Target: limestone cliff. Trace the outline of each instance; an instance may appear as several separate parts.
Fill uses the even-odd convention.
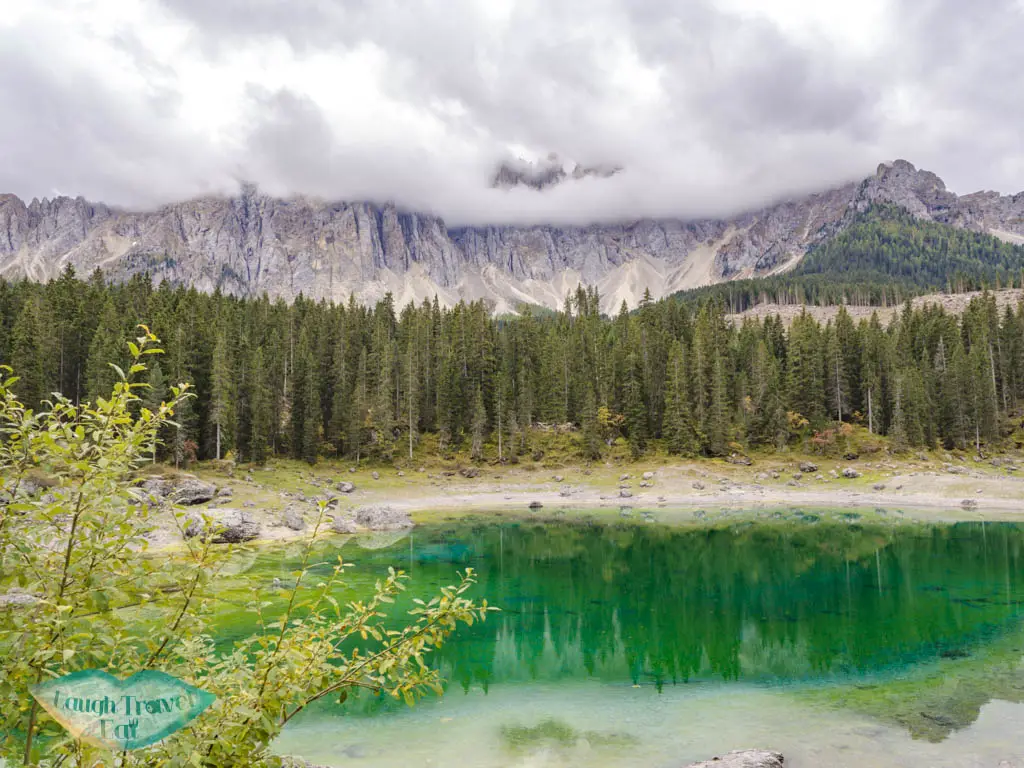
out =
[[[898,160],[861,182],[778,204],[728,220],[653,220],[574,227],[541,225],[448,228],[440,218],[367,202],[331,202],[307,198],[275,199],[247,185],[237,197],[195,199],[147,212],[125,211],[69,197],[25,203],[13,195],[0,195],[0,277],[46,280],[70,262],[82,276],[98,267],[116,280],[147,271],[154,279],[247,296],[263,294],[291,299],[301,293],[307,297],[372,302],[391,290],[398,304],[436,296],[444,303],[483,298],[493,302],[495,312],[509,311],[524,302],[556,307],[580,282],[599,286],[605,310],[615,311],[623,300],[634,306],[646,289],[656,298],[683,289],[735,278],[769,274],[790,267],[809,247],[841,230],[856,212],[875,202],[896,203],[925,218],[1024,243],[1024,193],[1006,197],[988,191],[957,197],[935,175]]]

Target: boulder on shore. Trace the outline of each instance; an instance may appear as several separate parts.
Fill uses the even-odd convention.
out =
[[[808,461],[800,462],[799,467],[800,471],[804,473],[816,473],[818,470],[818,465]]]
[[[196,515],[192,516],[185,530],[185,537],[190,538],[198,536],[205,539],[206,535],[213,535],[212,543],[241,543],[258,538],[261,532],[260,525],[253,518],[250,512],[242,509],[232,508],[220,508],[215,511],[211,510],[205,514],[209,522],[202,516]]]
[[[849,479],[855,479],[860,477],[861,473],[854,469],[849,467],[843,469],[842,472],[843,477]]]
[[[354,483],[346,481],[343,481],[336,484],[336,490],[342,493],[349,494],[355,491],[356,487]]]
[[[302,531],[306,526],[306,522],[303,509],[300,505],[290,504],[282,511],[281,523],[286,527],[294,531]]]
[[[721,756],[717,756],[709,760],[691,764],[685,768],[784,768],[784,758],[782,754],[774,751],[754,749],[733,751]]]
[[[205,482],[193,477],[185,477],[175,482],[169,497],[174,503],[186,505],[193,505],[208,502],[216,496],[217,488],[211,483]]]
[[[408,513],[386,505],[367,505],[354,509],[354,520],[357,526],[370,530],[377,531],[399,530],[415,526]]]

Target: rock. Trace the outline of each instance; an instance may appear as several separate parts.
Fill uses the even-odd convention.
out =
[[[885,490],[886,486],[886,485],[882,483],[878,483],[873,486],[873,490],[877,491],[881,491]]]
[[[475,478],[479,476],[479,469],[475,467],[467,467],[459,470],[459,474],[465,478]]]
[[[639,483],[639,487],[644,488],[646,488],[650,486],[650,485],[651,484],[646,481],[642,481]]]
[[[207,502],[214,498],[217,490],[214,485],[192,477],[185,477],[176,481],[168,498],[175,503],[186,505],[193,505]]]
[[[377,531],[398,530],[415,526],[408,513],[386,505],[369,505],[356,508],[354,512],[354,518],[357,525],[370,530]]]
[[[849,467],[842,469],[842,477],[849,479],[855,479],[860,477],[861,473],[854,469]]]
[[[654,479],[655,473],[652,471],[647,471],[642,474],[642,479],[646,481],[650,481]]]
[[[338,298],[339,283],[324,274],[345,275],[347,290],[357,296],[377,295],[389,279],[413,280],[424,295],[446,295],[445,287],[469,283],[488,273],[486,292],[501,305],[515,306],[523,301],[523,284],[536,284],[531,300],[543,305],[552,286],[569,274],[582,275],[589,284],[616,279],[617,270],[653,264],[633,290],[664,289],[664,275],[706,243],[715,243],[714,279],[728,279],[741,274],[756,277],[784,265],[788,253],[803,253],[826,235],[846,228],[856,212],[875,202],[900,205],[918,219],[957,222],[986,231],[996,228],[1017,236],[1023,233],[1024,199],[987,193],[958,197],[935,175],[899,160],[882,166],[867,179],[776,204],[728,220],[677,218],[571,226],[542,223],[451,228],[432,212],[398,211],[394,205],[347,201],[274,198],[247,184],[232,196],[216,195],[169,203],[158,210],[133,211],[65,196],[26,203],[11,194],[0,198],[0,260],[12,277],[29,268],[43,280],[67,262],[82,276],[101,266],[109,278],[121,284],[133,276],[151,272],[152,280],[209,288],[212,275],[231,273],[222,290],[241,296],[267,294],[273,299],[294,300],[300,293],[313,301]],[[539,162],[527,172],[501,167],[491,181],[500,187],[525,185],[525,189],[576,184],[579,177],[611,174],[613,169],[587,166],[572,172]],[[617,293],[610,290],[600,311],[614,315]],[[112,257],[109,243],[111,235],[126,239]],[[173,254],[173,259],[148,258],[152,254]]]
[[[170,494],[173,488],[173,483],[169,479],[161,478],[150,478],[143,481],[139,487],[147,494],[153,497],[164,498]]]
[[[800,462],[799,467],[800,471],[804,473],[816,473],[818,470],[818,465],[808,461]]]
[[[423,467],[419,467],[416,471],[419,473],[423,473],[425,472],[425,468]]]
[[[553,478],[554,482],[558,482],[559,483],[563,481],[563,476],[559,475],[554,475]]]
[[[243,502],[242,506],[245,508],[254,508],[256,505],[254,501],[248,500]]]
[[[33,605],[39,601],[39,597],[15,587],[11,589],[6,593],[0,593],[0,609],[11,606],[28,606]]]
[[[542,450],[539,449],[534,451],[531,455],[531,459],[536,462],[542,461],[546,453]]]
[[[792,476],[792,480],[799,482],[804,478],[801,474],[795,474]]]
[[[705,490],[705,484],[700,481],[694,481],[692,484],[692,488],[696,490]]]
[[[795,480],[791,480],[786,483],[787,486],[792,487],[797,487],[801,484]]]
[[[342,493],[349,494],[355,491],[356,487],[354,483],[346,481],[343,481],[336,484],[335,489]]]
[[[771,478],[776,480],[780,479],[781,476],[779,472],[774,470],[770,472],[770,474]]]
[[[622,474],[619,479],[620,482],[629,480],[631,475],[627,474]]]
[[[978,506],[978,501],[974,499],[965,499],[961,501],[961,507],[965,509],[976,509]]]
[[[216,495],[217,499],[231,499],[233,496],[233,489],[229,486],[224,486],[219,488]]]
[[[620,489],[619,494],[619,498],[628,498],[632,497],[632,492],[628,489]]]
[[[306,527],[306,523],[303,508],[297,505],[289,505],[282,511],[281,523],[286,527],[294,531],[301,531]]]
[[[349,473],[355,473],[355,468],[351,467],[347,469]]]
[[[847,461],[853,461],[859,459],[859,454],[855,452],[848,452],[843,455],[843,459]]]
[[[352,534],[357,533],[358,528],[354,519],[350,516],[340,516],[333,519],[331,524],[331,528],[335,533]]]
[[[543,507],[542,501],[534,500],[529,503],[528,507],[531,509],[539,509]]]
[[[721,756],[717,756],[708,761],[704,761],[690,764],[687,768],[784,768],[784,759],[783,754],[773,751],[754,749],[733,751]]]
[[[373,471],[371,474],[372,479],[376,480],[380,480],[380,475],[378,471]]]
[[[221,508],[214,511],[208,511],[205,516],[211,519],[208,524],[201,516],[195,514],[191,517],[185,530],[186,538],[198,537],[205,538],[208,534],[213,534],[212,543],[241,543],[258,538],[261,531],[259,524],[254,520],[249,512],[238,508]]]
[[[570,497],[572,492],[570,487],[566,486],[561,489],[559,493],[560,497]]]
[[[397,476],[400,477],[404,477],[405,475],[404,471],[399,470],[397,473]]]
[[[733,453],[725,460],[731,464],[745,466],[751,466],[753,462],[749,457],[741,454]]]

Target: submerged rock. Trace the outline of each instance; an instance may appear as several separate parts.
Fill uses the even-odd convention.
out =
[[[782,754],[774,751],[754,749],[733,751],[725,755],[715,757],[710,760],[691,764],[686,768],[784,768],[784,758]]]
[[[358,533],[358,530],[355,521],[351,516],[345,516],[343,517],[338,517],[333,519],[331,526],[332,530],[337,533],[350,534]]]
[[[355,523],[360,527],[375,531],[398,530],[406,528],[412,528],[414,525],[408,513],[386,505],[369,505],[357,508],[354,512]]]

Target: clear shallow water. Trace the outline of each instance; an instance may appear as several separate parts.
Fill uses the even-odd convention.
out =
[[[480,577],[476,593],[504,609],[481,625],[461,630],[435,659],[450,684],[445,698],[424,700],[413,710],[365,699],[342,707],[326,703],[298,719],[279,740],[278,749],[330,765],[431,766],[457,761],[464,766],[675,766],[733,748],[767,745],[785,751],[788,765],[992,765],[1024,758],[1024,684],[1021,617],[1024,528],[1012,525],[869,525],[808,517],[798,521],[746,522],[727,527],[683,529],[640,523],[616,525],[510,523],[421,527],[405,538],[382,536],[324,545],[325,558],[336,550],[357,563],[348,590],[357,595],[390,565],[411,573],[410,598],[454,581],[457,571],[471,565]],[[296,549],[263,553],[245,565],[247,582],[285,578],[300,555]],[[222,618],[222,640],[251,630],[246,613],[227,611]]]

